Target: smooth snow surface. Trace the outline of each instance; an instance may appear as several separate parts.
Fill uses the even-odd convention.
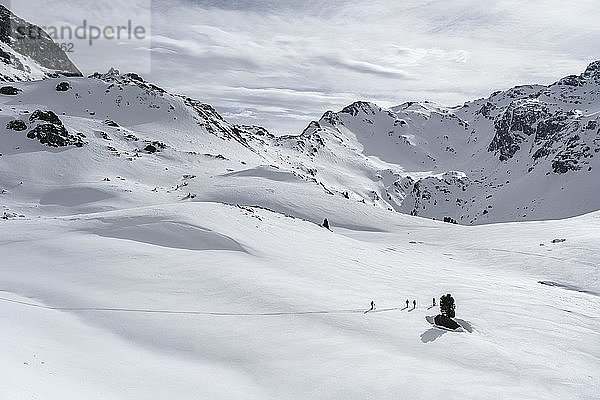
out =
[[[187,203],[81,215],[3,221],[1,233],[0,306],[1,373],[0,390],[3,398],[95,399],[217,398],[222,399],[325,399],[470,398],[593,399],[598,397],[600,345],[599,291],[600,213],[568,220],[465,227],[388,213],[387,233],[338,228],[332,216],[333,233],[316,224],[264,210],[209,203]],[[451,333],[430,326],[425,317],[437,313],[430,300],[450,291],[457,300],[457,317],[469,330]],[[369,226],[368,218],[354,213],[357,225]],[[405,300],[417,300],[417,309],[405,309]],[[364,315],[372,299],[377,309]],[[566,238],[566,242],[551,244],[554,237]],[[539,284],[544,280],[561,284],[554,286]],[[373,220],[384,216],[374,209]],[[340,214],[351,213],[352,209],[342,208]]]
[[[96,202],[113,197],[108,193],[94,188],[78,187],[76,188],[66,188],[53,190],[44,194],[40,200],[40,204],[45,205],[58,205],[70,207],[71,206],[76,206]]]
[[[130,240],[159,246],[192,250],[220,250],[243,251],[243,248],[233,239],[210,230],[183,223],[167,221],[156,222],[119,226],[111,229],[101,230],[95,233],[101,236]]]

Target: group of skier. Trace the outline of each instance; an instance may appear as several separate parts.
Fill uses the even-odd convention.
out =
[[[366,312],[376,310],[376,309],[374,301],[371,301],[370,305],[370,309]],[[432,300],[432,307],[436,306],[436,300],[434,297]],[[416,300],[412,300],[413,308],[411,309],[415,309],[416,307]],[[406,308],[409,308],[410,302],[407,298],[406,303]]]

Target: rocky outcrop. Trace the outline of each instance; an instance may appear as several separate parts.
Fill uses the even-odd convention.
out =
[[[6,128],[10,130],[13,130],[19,132],[19,131],[23,131],[27,129],[27,125],[24,121],[20,120],[13,120],[8,123]]]
[[[39,121],[47,122],[51,124],[62,126],[63,124],[59,117],[52,111],[36,110],[31,115],[29,119],[30,122],[34,122]]]
[[[527,153],[523,155],[524,161],[533,160],[532,166],[528,168],[529,173],[544,160],[548,160],[551,173],[559,174],[588,169],[596,151],[595,142],[592,138],[598,122],[594,120],[583,121],[586,112],[582,111],[587,97],[591,98],[600,95],[600,60],[590,64],[581,75],[570,75],[535,93],[523,93],[524,98],[515,99],[495,117],[494,124],[495,134],[487,150],[493,152],[503,163],[513,158],[519,150],[526,149]],[[489,110],[497,109],[497,106],[492,107],[487,102],[478,113],[489,115]],[[588,99],[586,104],[591,104]]]
[[[246,133],[248,133],[240,126],[232,125],[226,122],[218,112],[210,105],[188,97],[183,97],[185,105],[194,111],[197,116],[196,120],[199,126],[203,127],[210,133],[218,137],[229,140],[235,140],[247,148],[252,149],[248,141]]]
[[[589,64],[585,71],[581,74],[581,78],[586,79],[592,79],[598,81],[600,81],[600,60],[599,60]]]
[[[69,90],[71,88],[70,83],[65,81],[60,83],[56,86],[56,91],[60,92],[64,92]]]
[[[350,114],[351,116],[355,116],[361,113],[368,115],[375,115],[376,111],[381,111],[381,108],[372,103],[361,101],[357,101],[348,106],[344,107],[341,111],[341,113]]]
[[[74,135],[69,133],[61,120],[53,111],[45,110],[36,110],[31,114],[27,123],[22,120],[16,120],[10,121],[7,125],[7,129],[19,132],[29,130],[26,136],[30,139],[39,141],[42,144],[51,147],[65,147],[69,146],[82,147],[85,143],[85,136],[80,133]]]
[[[581,141],[581,137],[578,135],[574,135],[568,139],[563,149],[559,152],[556,155],[552,162],[552,168],[555,173],[562,174],[572,171],[576,171],[581,170],[586,160],[593,157],[593,155],[589,146]]]
[[[140,75],[133,73],[129,73],[121,74],[119,70],[111,67],[108,72],[103,74],[96,72],[88,77],[91,78],[100,80],[110,84],[107,89],[108,91],[114,87],[121,89],[125,86],[130,85],[135,85],[142,89],[147,95],[162,96],[167,92],[162,88],[151,83],[143,79]]]
[[[64,126],[51,124],[43,124],[35,126],[35,128],[28,132],[27,137],[31,139],[37,139],[42,144],[51,147],[64,147],[72,145],[78,147],[82,147],[84,143],[81,136],[76,136],[70,135]]]
[[[5,86],[0,88],[0,94],[4,95],[13,96],[18,95],[21,91],[20,89],[10,86]]]
[[[158,141],[154,141],[149,143],[145,146],[143,150],[147,153],[149,154],[153,154],[162,150],[166,148],[166,145],[163,143]]]
[[[495,135],[487,150],[499,154],[500,161],[505,161],[513,157],[520,148],[521,143],[525,141],[526,137],[536,133],[538,122],[543,118],[548,117],[548,109],[537,100],[529,99],[524,100],[517,100],[511,103],[507,109],[496,119],[494,124],[495,130]]]

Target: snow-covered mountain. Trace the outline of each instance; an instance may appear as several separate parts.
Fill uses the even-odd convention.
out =
[[[299,192],[328,199],[326,204],[349,201],[413,215],[468,224],[564,218],[600,209],[598,163],[600,147],[600,61],[592,63],[581,75],[568,76],[549,86],[535,85],[520,86],[453,108],[426,102],[411,102],[387,109],[368,102],[356,102],[337,112],[329,111],[298,135],[274,136],[261,127],[235,125],[226,121],[209,104],[162,90],[135,74],[121,74],[115,70],[83,78],[64,52],[44,33],[36,41],[19,38],[17,27],[29,24],[1,7],[0,17],[11,22],[2,25],[3,80],[19,81],[0,87],[0,166],[0,190],[8,191],[16,182],[49,182],[72,185],[127,174],[139,187],[128,189],[144,198],[147,187],[155,190],[150,204],[176,199],[168,188],[180,188],[180,178],[205,172],[205,179],[186,180],[187,195],[232,203],[255,204],[305,218],[312,218],[298,204],[298,197],[288,198],[275,190],[269,192],[253,186],[243,193],[218,190],[223,181],[234,181],[241,176],[251,176],[280,184],[284,175],[302,186]],[[45,195],[33,183],[31,190],[14,193],[13,206],[28,214]],[[66,177],[48,166],[78,165]],[[151,163],[160,173],[147,174]],[[160,195],[162,186],[169,196]]]
[[[599,164],[600,140],[600,62],[594,62],[580,75],[568,76],[549,86],[535,85],[520,86],[493,94],[487,98],[468,102],[461,106],[449,108],[426,102],[413,102],[386,109],[371,103],[357,102],[336,113],[328,112],[317,122],[312,123],[302,135],[307,138],[319,138],[332,147],[341,145],[367,157],[375,164],[380,161],[378,175],[381,183],[372,196],[380,199],[379,204],[406,213],[439,219],[450,217],[464,224],[568,217],[600,209],[600,200],[597,195],[600,182]]]
[[[206,103],[166,91],[135,74],[107,73],[78,78],[63,56],[24,59],[11,40],[1,45],[11,63],[1,64],[6,82],[0,85],[0,344],[0,398],[81,399],[433,399],[525,398],[530,399],[595,399],[600,387],[599,369],[600,245],[600,212],[563,220],[488,224],[483,223],[565,217],[599,209],[598,176],[600,62],[592,63],[582,75],[564,78],[550,86],[520,86],[452,109],[429,103],[407,103],[387,110],[363,101],[324,115],[298,135],[276,136],[260,127],[232,125]],[[459,332],[449,332],[428,323],[439,310],[431,301],[448,292],[456,298]],[[456,219],[462,226],[414,216]],[[333,231],[318,225],[328,217]],[[364,313],[373,300],[377,309]]]
[[[61,75],[72,76],[81,76],[81,72],[77,68],[69,59],[65,52],[42,30],[37,26],[26,21],[15,15],[0,3],[0,81],[11,82],[29,80],[37,80]]]
[[[284,176],[303,185],[301,192],[329,199],[328,203],[352,201],[413,215],[442,219],[446,217],[467,224],[569,217],[600,209],[596,188],[600,182],[597,154],[600,150],[600,62],[592,63],[582,75],[566,77],[551,85],[520,86],[451,109],[430,103],[407,103],[388,110],[366,102],[355,103],[338,112],[328,112],[297,136],[274,136],[261,127],[229,124],[209,105],[187,97],[171,94],[134,74],[121,74],[114,70],[84,78],[58,78],[7,86],[13,91],[0,98],[5,107],[0,111],[2,183],[4,190],[18,182],[51,182],[70,185],[124,175],[141,186],[132,189],[132,196],[144,194],[148,188],[157,190],[151,203],[174,200],[170,187],[180,188],[181,177],[205,173],[205,178],[186,181],[185,195],[233,203],[256,204],[305,218],[309,217],[296,202],[277,192],[254,187],[242,194],[216,190],[221,181],[248,175],[280,183]],[[24,196],[35,205],[45,193],[21,191],[13,200],[22,207]],[[71,166],[68,178],[55,172],[65,165]],[[172,196],[161,197],[161,187]],[[156,171],[149,175],[149,163]]]

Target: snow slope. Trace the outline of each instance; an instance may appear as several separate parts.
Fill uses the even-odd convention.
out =
[[[0,392],[4,398],[74,398],[149,399],[164,398],[333,399],[460,398],[595,399],[599,388],[600,337],[598,264],[600,215],[596,213],[570,220],[463,227],[375,210],[373,217],[387,220],[386,233],[360,230],[373,222],[370,216],[355,216],[356,229],[335,228],[332,233],[310,222],[259,209],[198,202],[69,216],[4,221],[0,236],[2,255],[0,306],[2,352]],[[450,291],[457,300],[457,315],[471,330],[456,334],[432,328],[424,318],[438,310],[428,308],[432,298]],[[404,309],[404,299],[417,299],[416,310]],[[376,302],[377,312],[363,313],[372,299]],[[354,202],[338,212],[353,213]],[[554,237],[566,238],[566,242],[551,244]],[[553,282],[555,286],[541,285],[538,281]]]

